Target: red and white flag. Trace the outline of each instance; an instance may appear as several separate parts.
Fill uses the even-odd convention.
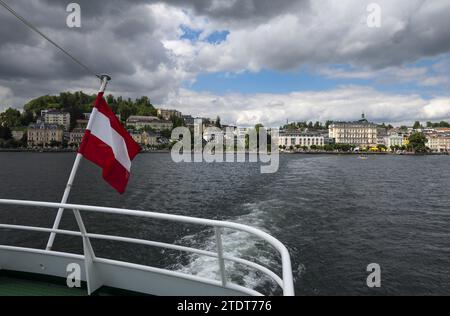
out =
[[[100,92],[96,99],[89,123],[80,146],[79,151],[83,156],[103,169],[102,175],[105,181],[107,182],[120,193],[124,193],[126,187],[130,176],[131,162],[141,149],[139,145],[135,142],[122,125],[116,116],[103,98],[103,92]]]

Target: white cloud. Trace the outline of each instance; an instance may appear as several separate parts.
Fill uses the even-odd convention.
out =
[[[423,110],[424,118],[431,120],[446,119],[450,117],[450,98],[438,98],[431,100],[428,104],[423,107]]]
[[[436,55],[450,51],[450,44],[446,39],[450,34],[448,15],[450,11],[450,3],[416,0],[401,0],[395,1],[381,0],[377,1],[382,9],[382,27],[378,29],[369,28],[366,23],[367,14],[366,7],[368,2],[357,0],[340,1],[326,0],[324,1],[312,1],[308,10],[293,11],[251,24],[244,24],[230,21],[227,26],[230,32],[227,40],[219,45],[208,45],[204,43],[195,43],[191,44],[196,54],[193,60],[193,49],[185,57],[189,59],[203,71],[238,71],[245,70],[258,71],[265,68],[278,70],[295,69],[303,65],[349,64],[358,67],[373,69],[391,67],[401,67],[406,63],[415,61],[423,57]],[[216,22],[211,20],[210,24],[217,27]]]
[[[2,112],[11,106],[11,105],[13,101],[13,95],[11,89],[7,87],[1,86],[0,87],[0,112]]]
[[[125,3],[125,1],[82,1],[83,27],[79,30],[69,30],[63,26],[66,14],[59,0],[38,0],[33,7],[34,22],[83,61],[114,76],[108,91],[128,97],[147,95],[157,104],[164,101],[189,113],[211,116],[218,114],[228,121],[243,124],[261,121],[267,124],[277,125],[289,120],[355,119],[364,111],[374,120],[391,122],[429,117],[448,117],[444,95],[449,83],[449,63],[444,61],[432,66],[411,66],[415,61],[428,57],[434,58],[450,52],[450,1],[400,0],[377,0],[382,9],[382,27],[376,30],[366,26],[368,1],[352,0],[297,1],[285,0],[275,2],[266,0],[248,1],[246,6],[240,1],[188,1],[174,0]],[[23,101],[40,95],[78,89],[95,91],[97,82],[86,80],[83,73],[66,58],[39,40],[4,12],[0,12],[0,68],[0,85],[9,88],[8,94],[0,94],[0,104],[23,105]],[[192,82],[200,74],[221,71],[232,74],[240,71],[281,70],[295,70],[304,65],[327,78],[348,79],[372,79],[386,83],[407,83],[416,82],[420,85],[436,88],[434,103],[415,95],[389,95],[364,87],[346,87],[320,92],[302,92],[286,94],[228,94],[220,96],[179,89],[188,82]],[[215,45],[202,41],[209,33],[226,29],[230,32],[225,42]],[[180,40],[182,25],[202,32],[199,41]],[[29,4],[24,0],[15,2],[16,7],[24,11]],[[16,37],[3,30],[18,28]],[[340,69],[333,65],[344,65]]]
[[[328,120],[355,120],[360,118],[363,111],[370,120],[380,123],[395,123],[412,122],[416,120],[433,120],[450,119],[450,98],[438,98],[430,100],[424,99],[417,95],[406,95],[386,94],[367,87],[346,86],[328,91],[318,92],[296,92],[288,94],[234,94],[217,95],[205,92],[196,92],[188,90],[182,90],[176,94],[172,94],[167,100],[166,104],[179,109],[185,113],[201,116],[212,117],[219,115],[224,123],[243,125],[251,125],[261,122],[267,126],[275,127],[284,124],[287,119],[291,121],[316,120],[324,122]]]
[[[446,76],[436,76],[432,77],[429,77],[425,78],[421,81],[421,85],[426,86],[440,86],[447,85],[447,87],[450,83],[450,77]]]

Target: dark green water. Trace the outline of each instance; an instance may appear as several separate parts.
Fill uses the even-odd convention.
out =
[[[279,172],[272,174],[260,174],[258,165],[253,163],[191,164],[174,164],[168,154],[144,154],[137,157],[133,165],[133,175],[126,194],[120,196],[103,182],[99,169],[88,162],[83,161],[69,202],[118,207],[234,221],[259,227],[275,236],[289,248],[292,258],[297,295],[450,294],[450,156],[376,156],[363,161],[354,156],[281,155]],[[0,197],[59,202],[74,159],[72,154],[16,153],[0,153]],[[172,224],[165,222],[99,214],[83,214],[89,232],[115,234],[214,249],[213,233],[200,227]],[[94,241],[94,248],[98,256],[166,267],[209,277],[218,277],[217,264],[214,260],[153,248],[112,242]],[[279,272],[278,257],[260,242],[242,233],[225,232],[224,241],[225,252],[247,258],[255,258]],[[29,209],[1,206],[0,211],[0,222],[51,227],[56,211],[43,209]],[[236,265],[227,265],[234,282],[251,286],[267,294],[279,294],[277,287],[259,274]],[[48,236],[44,234],[0,230],[0,243],[44,248]],[[373,262],[381,265],[382,288],[370,290],[366,285],[367,265]],[[77,238],[57,237],[54,249],[81,252],[81,242]],[[75,220],[70,212],[65,212],[62,228],[76,229]]]

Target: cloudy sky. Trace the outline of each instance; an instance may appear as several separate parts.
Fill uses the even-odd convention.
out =
[[[248,126],[260,121],[269,126],[277,126],[289,120],[337,120],[358,119],[363,111],[373,121],[399,124],[416,120],[427,121],[450,120],[450,0],[221,0],[168,0],[164,1],[138,0],[77,0],[81,7],[81,28],[68,28],[66,7],[72,1],[56,0],[5,0],[14,9],[97,72],[110,74],[114,78],[107,90],[114,94],[129,97],[149,96],[154,105],[177,109],[196,116],[221,116],[223,122]],[[9,106],[20,108],[30,99],[41,95],[78,90],[93,93],[99,86],[97,80],[23,25],[0,6],[0,111]],[[375,2],[381,9],[381,24],[380,28],[367,26],[368,6]]]

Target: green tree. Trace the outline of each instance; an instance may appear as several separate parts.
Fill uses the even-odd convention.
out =
[[[179,127],[181,126],[185,126],[185,122],[184,122],[183,118],[178,117],[176,116],[172,116],[171,120],[173,124],[173,128]]]
[[[335,147],[333,146],[335,145],[327,144],[324,146],[324,150],[327,151],[334,151]]]
[[[156,110],[150,102],[149,98],[145,96],[144,96],[139,99],[137,99],[134,103],[137,109],[136,110],[134,114],[138,115],[147,116],[155,116],[157,111]],[[131,101],[130,99],[130,103],[132,103]]]
[[[25,104],[24,109],[26,116],[22,116],[23,123],[29,123],[33,117],[40,116],[42,110],[52,108],[69,112],[71,115],[71,127],[74,127],[77,119],[82,118],[82,113],[91,112],[93,103],[96,99],[96,95],[88,95],[80,91],[75,93],[67,92],[63,92],[56,96],[51,96],[47,95],[36,98]],[[156,115],[156,110],[151,103],[148,97],[144,96],[135,100],[127,99],[126,100],[121,97],[114,98],[111,94],[106,97],[107,103],[115,113],[119,113],[122,120],[126,120],[130,115],[142,115],[146,116],[151,115]]]
[[[378,150],[381,151],[386,151],[387,150],[387,146],[383,145],[385,144],[380,144],[378,145],[377,146]]]
[[[260,138],[259,132],[261,128],[264,128],[264,125],[261,123],[259,123],[255,125],[254,129],[256,130],[257,140],[257,148],[259,149],[260,140],[259,136]],[[267,132],[266,130],[267,135],[265,136],[267,136],[266,141],[268,151],[271,144],[271,136]],[[248,148],[248,138],[246,138],[246,145]],[[246,136],[248,136],[247,134]],[[291,150],[293,150],[292,148]]]
[[[445,121],[442,121],[438,123],[434,123],[429,121],[430,122],[426,122],[428,123],[426,124],[428,128],[440,128],[438,127],[450,128],[450,123]]]
[[[420,122],[418,121],[416,121],[413,126],[414,129],[418,129],[422,128],[422,126]]]
[[[29,111],[23,111],[23,113],[21,115],[21,125],[23,126],[27,126],[34,121],[33,113]]]
[[[0,124],[0,139],[7,140],[11,139],[12,138],[11,129],[10,131],[9,127],[1,126]]]
[[[217,116],[215,126],[219,128],[221,128],[221,120],[219,116]]]
[[[257,133],[258,135],[259,133],[260,128],[262,128],[265,126],[263,124],[259,123],[254,126],[256,127],[254,127]]]
[[[409,145],[412,150],[417,153],[424,153],[428,151],[426,145],[428,141],[426,137],[423,133],[419,133],[417,132],[412,134],[409,138]]]
[[[21,126],[21,113],[17,109],[9,108],[6,111],[0,114],[0,124],[1,126],[11,128]]]

